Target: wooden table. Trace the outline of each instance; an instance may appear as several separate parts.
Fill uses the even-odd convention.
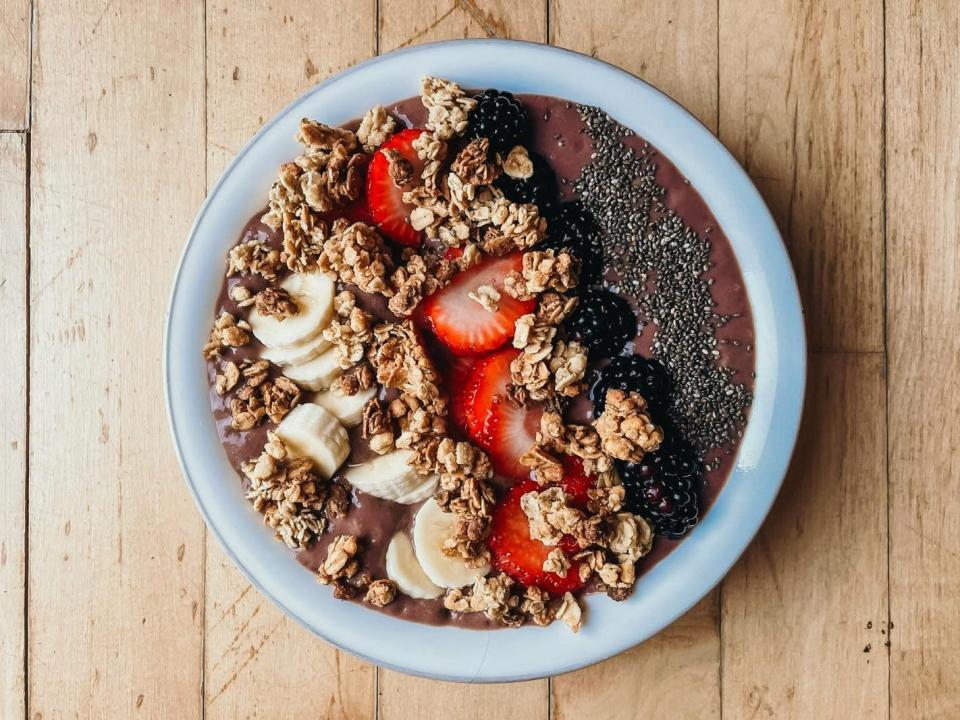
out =
[[[5,718],[491,718],[960,718],[960,286],[960,4],[952,0],[678,0],[378,0],[193,0],[0,0],[0,359],[0,717]],[[177,469],[161,398],[161,324],[174,267],[195,211],[226,163],[260,125],[291,99],[331,74],[381,51],[463,35],[545,40],[611,61],[651,81],[686,105],[733,151],[757,183],[787,238],[806,306],[811,352],[809,395],[803,433],[786,487],[760,535],[720,588],[659,637],[615,659],[572,675],[509,686],[460,686],[415,679],[370,666],[323,644],[289,621],[248,586],[207,533]]]

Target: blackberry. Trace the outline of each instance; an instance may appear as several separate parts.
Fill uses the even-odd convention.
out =
[[[655,453],[647,454],[641,463],[617,463],[626,493],[625,504],[628,510],[642,516],[650,522],[656,533],[672,539],[678,539],[698,522],[700,514],[700,486],[704,472],[702,460],[694,447],[684,440],[669,441]]]
[[[469,138],[485,137],[489,139],[492,150],[505,154],[516,145],[526,145],[530,134],[530,125],[527,112],[510,92],[488,89],[475,96],[477,104],[468,117],[469,126],[467,133]]]
[[[597,415],[603,411],[607,390],[614,388],[638,392],[646,399],[652,417],[660,426],[669,424],[667,413],[669,407],[672,388],[672,381],[666,368],[657,360],[637,355],[614,357],[600,373],[600,378],[590,391]]]
[[[588,349],[592,359],[617,355],[622,351],[626,343],[633,339],[637,332],[637,319],[630,305],[623,297],[604,289],[587,289],[580,294],[578,305],[565,324],[569,336],[585,345]]]
[[[508,199],[517,203],[531,203],[537,205],[541,215],[547,215],[555,202],[557,194],[557,185],[555,173],[546,160],[538,154],[530,153],[533,166],[533,173],[530,178],[519,179],[503,174],[495,181],[494,185],[501,190]]]
[[[580,279],[580,286],[585,287],[597,282],[603,273],[604,261],[600,230],[591,213],[578,201],[570,201],[559,205],[554,213],[548,217],[547,236],[537,247],[541,249],[567,250],[581,260]]]

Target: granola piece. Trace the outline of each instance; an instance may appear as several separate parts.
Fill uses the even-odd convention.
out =
[[[344,227],[336,225],[334,234],[324,242],[323,250],[318,260],[318,266],[321,271],[343,282],[355,284],[365,292],[376,293],[389,297],[393,295],[393,290],[387,282],[387,273],[393,266],[393,260],[383,239],[373,227],[361,222]]]
[[[282,217],[283,235],[283,249],[280,257],[292,272],[306,272],[315,269],[323,250],[324,244],[330,236],[331,229],[330,225],[313,212],[307,202],[303,202],[293,209],[283,211]]]
[[[526,590],[520,606],[520,611],[529,617],[533,623],[539,626],[546,626],[551,624],[554,619],[554,612],[550,603],[550,597],[548,593],[535,586],[528,586]]]
[[[470,589],[465,592],[461,589],[450,589],[444,597],[444,607],[453,612],[483,612],[487,617],[509,627],[517,627],[523,623],[523,616],[517,610],[520,600],[516,592],[516,585],[513,579],[501,573],[495,576],[478,578]]]
[[[240,380],[240,372],[236,364],[232,360],[221,365],[221,372],[216,375],[215,380],[215,389],[218,395],[222,396],[234,388]]]
[[[251,339],[250,332],[250,327],[245,320],[238,321],[231,313],[223,311],[216,320],[207,343],[202,350],[204,358],[208,360],[218,359],[224,347],[241,347],[249,343]]]
[[[468,297],[476,302],[487,311],[493,313],[497,312],[500,309],[498,304],[501,296],[498,290],[493,285],[481,285],[474,291],[468,292]]]
[[[601,439],[604,452],[614,458],[635,463],[640,462],[646,453],[656,451],[663,440],[663,430],[655,425],[647,412],[647,402],[639,393],[613,388],[607,391],[604,412],[593,423]]]
[[[391,603],[395,599],[397,591],[397,586],[394,581],[387,579],[378,579],[369,584],[364,600],[377,607],[383,607]]]
[[[355,557],[359,550],[359,544],[356,536],[344,534],[335,537],[328,547],[326,558],[317,571],[317,580],[323,584],[329,584],[337,580],[351,578],[356,574],[359,568],[359,564]]]
[[[373,387],[375,380],[375,375],[372,368],[368,363],[364,362],[354,366],[347,370],[336,380],[331,388],[332,392],[341,394],[344,396],[353,396],[364,390]]]
[[[281,288],[268,287],[257,294],[254,299],[255,308],[262,315],[275,317],[281,320],[296,314],[299,310],[295,302],[288,292]]]
[[[263,515],[265,524],[274,529],[278,538],[294,549],[302,548],[323,532],[327,521],[323,518],[325,488],[311,461],[306,458],[290,458],[285,446],[274,433],[270,432],[265,447],[258,457],[244,463],[240,469],[251,483],[245,497],[251,501],[255,510]]]
[[[542,566],[543,571],[555,573],[562,578],[565,578],[572,564],[560,548],[553,548],[548,554]]]
[[[538,323],[533,313],[519,317],[515,324],[513,346],[522,351],[511,363],[511,382],[513,386],[511,392],[515,399],[522,403],[528,400],[547,400],[553,396],[554,390],[549,362],[554,352],[553,342],[557,331],[556,327]]]
[[[346,516],[350,506],[351,500],[351,495],[349,489],[339,482],[335,482],[329,486],[328,494],[324,510],[324,516],[329,520],[339,519]]]
[[[272,422],[279,423],[288,412],[299,402],[301,395],[299,387],[292,381],[281,375],[272,380],[269,377],[269,362],[262,360],[245,366],[241,373],[245,379],[244,385],[234,394],[230,404],[232,425],[236,430],[245,431],[256,427],[267,416]]]
[[[578,302],[578,297],[569,297],[553,292],[545,292],[540,295],[535,316],[536,322],[548,325],[558,326],[572,313]]]
[[[387,387],[400,389],[403,393],[418,399],[427,410],[438,415],[445,416],[447,409],[446,399],[440,391],[440,377],[420,341],[412,322],[408,320],[401,323],[384,323],[375,327],[373,333],[373,343],[368,352],[368,357],[377,374],[377,381]]]
[[[285,213],[293,214],[304,201],[300,181],[301,169],[296,163],[291,162],[280,165],[276,179],[271,187],[268,196],[269,203],[268,212],[261,217],[261,221],[276,231],[285,225],[283,220]]]
[[[561,461],[544,447],[538,444],[519,457],[519,462],[533,471],[533,479],[540,485],[559,482],[563,476],[563,467]]]
[[[385,149],[382,151],[388,162],[388,173],[396,188],[402,188],[412,183],[414,175],[414,169],[412,164],[406,159],[395,149]]]
[[[272,422],[279,423],[299,401],[301,396],[300,388],[291,380],[281,375],[270,382],[265,382],[260,387],[262,399],[267,415]]]
[[[362,154],[349,151],[343,144],[338,143],[328,157],[326,168],[326,191],[336,205],[342,206],[347,205],[359,199],[363,192],[363,170],[365,166],[366,160]],[[310,199],[308,194],[307,198],[308,204]]]
[[[242,309],[251,306],[255,301],[255,297],[247,287],[241,284],[236,284],[230,289],[229,294],[230,298],[236,303],[238,307]]]
[[[419,159],[424,160],[424,167],[421,173],[421,178],[423,182],[423,188],[431,192],[437,192],[439,188],[440,170],[447,155],[448,145],[433,132],[424,132],[412,142],[412,146],[417,152]]]
[[[263,239],[259,238],[253,238],[240,242],[229,251],[227,262],[227,276],[256,274],[271,282],[275,280],[281,263],[280,252]]]
[[[555,612],[555,619],[563,621],[574,633],[578,632],[582,624],[582,610],[575,597],[570,592],[566,592],[563,597],[560,605]]]
[[[554,344],[553,352],[548,362],[548,368],[554,379],[554,389],[559,396],[573,397],[583,392],[585,388],[583,380],[587,368],[588,360],[587,352],[583,345],[576,341],[560,341]]]
[[[565,534],[575,535],[584,518],[583,513],[570,505],[573,498],[558,487],[551,487],[539,492],[532,491],[523,495],[520,502],[521,508],[528,518],[530,529],[530,538],[538,540],[550,547],[556,546]]]
[[[526,148],[518,145],[513,147],[503,160],[502,165],[503,172],[510,177],[516,179],[521,180],[529,178],[533,175],[534,169],[532,161]]]
[[[482,249],[491,254],[504,254],[517,249],[527,249],[541,241],[546,235],[546,219],[540,216],[537,205],[510,203],[506,208],[506,213],[498,212],[492,219],[492,225],[484,234],[481,243]]]
[[[342,128],[326,125],[315,120],[301,119],[296,139],[299,143],[305,146],[310,153],[329,152],[339,145],[354,151],[357,147],[357,136],[351,131]]]
[[[489,140],[485,138],[476,138],[464,146],[451,165],[451,170],[464,185],[488,185],[494,182],[498,174],[497,164],[489,156]]]
[[[384,107],[378,104],[366,112],[362,119],[358,130],[356,134],[358,139],[367,153],[372,153],[392,135],[396,128],[396,122],[392,116],[388,114]]]
[[[405,264],[396,270],[391,277],[390,283],[395,289],[395,293],[388,303],[389,310],[400,317],[407,317],[412,314],[423,298],[435,292],[452,279],[452,273],[447,277],[438,278],[434,268],[428,266],[427,261],[422,255],[412,253],[407,256]],[[449,261],[440,261],[445,262],[449,265]]]
[[[599,435],[593,427],[584,425],[565,425],[559,413],[552,411],[545,411],[541,417],[540,428],[537,434],[537,444],[554,453],[574,455],[583,460],[584,470],[587,474],[599,474],[611,472],[613,466],[612,460],[603,452]]]
[[[334,307],[336,318],[322,331],[323,337],[338,348],[340,359],[340,368],[347,369],[357,365],[362,361],[373,338],[373,319],[370,314],[357,307],[354,294],[349,291],[342,291],[334,298]],[[358,379],[355,390],[352,395],[373,385],[372,370],[365,379],[365,387],[361,387]],[[341,381],[352,387],[354,383],[350,380]]]
[[[370,449],[381,456],[393,449],[395,437],[393,429],[392,418],[380,401],[375,397],[369,400],[364,407],[361,425],[361,433],[363,438],[368,440]]]
[[[647,554],[651,550],[653,542],[653,532],[646,520],[639,516],[626,512],[616,514],[615,521],[604,543],[609,550],[617,555],[620,561],[629,560],[634,562]]]
[[[428,76],[421,79],[421,101],[428,110],[426,125],[440,140],[448,140],[454,136],[463,134],[468,127],[468,114],[476,106],[476,101],[466,95],[456,83],[438,78]]]

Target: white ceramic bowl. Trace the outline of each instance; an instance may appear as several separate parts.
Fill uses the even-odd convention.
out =
[[[337,75],[303,95],[263,127],[229,165],[199,212],[177,270],[167,319],[164,354],[166,398],[174,440],[185,477],[210,530],[250,582],[291,617],[331,643],[375,663],[417,675],[472,682],[512,681],[562,673],[600,661],[642,642],[675,620],[709,591],[734,564],[761,525],[779,489],[792,452],[801,415],[805,380],[804,324],[794,275],[775,223],[749,178],[726,150],[697,120],[664,94],[624,71],[578,53],[529,43],[481,40],[448,42],[415,47],[370,60]],[[701,193],[733,245],[753,308],[757,341],[755,398],[735,469],[708,515],[675,551],[641,579],[631,599],[619,604],[597,595],[588,599],[588,618],[576,636],[564,626],[486,632],[411,624],[332,597],[266,528],[248,503],[220,445],[208,401],[205,367],[200,350],[208,336],[226,257],[247,219],[263,205],[279,164],[299,153],[293,137],[302,116],[337,124],[359,116],[372,105],[416,95],[423,74],[447,77],[469,87],[487,87],[557,96],[601,107],[665,153]]]

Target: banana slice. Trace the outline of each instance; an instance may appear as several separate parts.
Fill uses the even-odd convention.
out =
[[[439,479],[437,475],[425,476],[419,475],[408,463],[414,452],[406,449],[399,449],[374,458],[366,463],[349,468],[343,475],[353,486],[370,495],[404,504],[413,504],[424,500],[435,492]]]
[[[415,555],[412,543],[408,535],[404,532],[397,532],[392,539],[386,553],[386,571],[387,577],[395,582],[400,590],[411,597],[421,599],[435,599],[444,593],[443,588],[437,586],[427,577]]]
[[[345,395],[337,389],[338,385],[316,395],[314,402],[327,410],[336,417],[347,428],[355,427],[361,423],[364,408],[368,401],[373,398],[376,393],[376,387],[363,390],[352,396]]]
[[[329,388],[342,373],[339,363],[340,356],[338,347],[331,347],[314,358],[301,364],[287,367],[282,370],[283,374],[303,388],[313,391],[317,391]]]
[[[470,568],[462,558],[446,556],[441,549],[445,541],[454,535],[456,517],[454,513],[445,513],[432,497],[419,510],[414,521],[413,538],[416,557],[428,578],[436,585],[446,588],[457,588],[472,584],[479,577],[485,576],[491,570],[488,565],[477,568]]]
[[[302,364],[315,358],[324,351],[330,348],[332,344],[321,333],[312,339],[286,348],[268,348],[263,351],[261,356],[277,366],[284,367]]]
[[[297,305],[299,311],[295,315],[281,319],[260,313],[253,307],[247,319],[256,338],[269,348],[289,348],[313,339],[326,327],[332,317],[335,288],[333,281],[317,272],[312,273],[295,273],[289,276],[279,286],[288,292]]]
[[[349,440],[346,431],[336,418],[324,408],[312,403],[306,403],[293,408],[281,422],[275,431],[293,455],[307,457],[314,461],[317,469],[323,477],[330,479],[346,459],[349,453]]]

